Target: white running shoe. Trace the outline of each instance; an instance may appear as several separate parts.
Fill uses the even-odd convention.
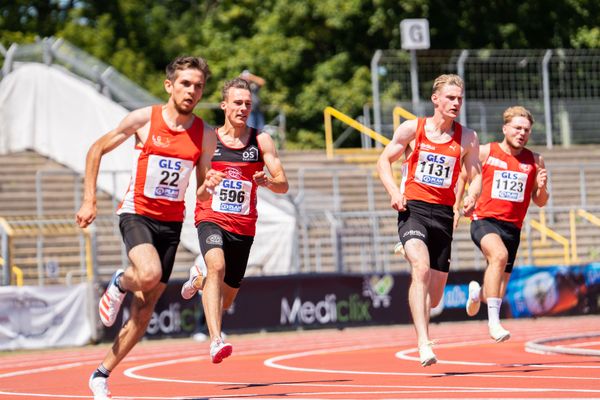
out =
[[[430,341],[418,346],[419,355],[421,364],[424,367],[426,367],[437,363],[437,359],[435,355],[432,350],[433,343],[434,342]]]
[[[468,296],[466,304],[466,312],[468,316],[473,317],[480,311],[481,301],[479,300],[480,296],[481,287],[478,282],[474,281],[470,281],[468,288]]]
[[[510,332],[503,328],[500,323],[496,323],[498,324],[493,324],[488,326],[489,328],[489,333],[492,339],[493,339],[498,343],[506,341],[510,339]]]
[[[89,387],[92,392],[94,396],[94,400],[103,400],[112,399],[112,396],[108,388],[107,382],[107,378],[99,377],[94,378],[92,373],[89,380]]]
[[[99,312],[102,323],[107,327],[111,327],[114,323],[117,317],[126,294],[119,289],[116,284],[116,279],[124,273],[124,269],[118,269],[113,275],[109,284],[99,303]]]
[[[223,342],[222,338],[217,338],[211,343],[210,350],[210,354],[212,362],[216,364],[221,362],[232,354],[233,348],[231,344]]]
[[[197,293],[202,291],[204,284],[204,279],[207,274],[206,264],[202,263],[201,262],[199,266],[196,262],[190,269],[189,274],[189,278],[183,285],[181,291],[181,296],[186,300],[190,299]]]

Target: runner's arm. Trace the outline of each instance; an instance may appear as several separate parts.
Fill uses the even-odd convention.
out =
[[[217,143],[215,130],[205,123],[204,130],[202,148],[202,153],[196,166],[197,188],[197,200],[201,201],[208,200],[214,191],[215,188],[226,175],[222,172],[211,169],[211,161],[215,151]]]
[[[267,175],[264,171],[260,171],[254,174],[253,179],[259,186],[263,186],[276,193],[287,193],[289,186],[286,175],[272,139],[268,134],[262,133],[257,136],[257,140],[261,150],[262,156],[270,176]]]
[[[409,120],[402,123],[395,131],[391,141],[388,143],[380,155],[377,162],[377,169],[379,177],[391,199],[390,202],[392,208],[401,211],[405,209],[405,202],[404,197],[395,181],[392,168],[392,164],[402,157],[411,142],[415,137],[418,121],[416,120]]]
[[[141,128],[150,121],[151,115],[151,107],[147,107],[135,110],[126,115],[116,128],[107,133],[94,142],[88,151],[86,158],[83,201],[81,207],[76,215],[76,222],[80,227],[85,228],[95,220],[97,212],[96,203],[96,197],[97,181],[101,160],[103,155],[113,150],[134,134]]]
[[[532,191],[532,199],[534,203],[540,207],[545,206],[549,198],[549,194],[547,188],[547,180],[548,178],[544,160],[540,154],[534,153],[534,156],[537,168],[537,172],[536,177],[534,183],[534,187]]]

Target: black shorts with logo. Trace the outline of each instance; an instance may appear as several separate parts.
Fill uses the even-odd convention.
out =
[[[454,212],[451,206],[429,203],[417,200],[407,200],[406,210],[398,213],[398,230],[399,238],[404,246],[409,239],[418,239],[422,241],[427,245],[430,259],[430,267],[441,272],[448,272],[450,267],[452,236],[453,234],[453,220]]]
[[[212,222],[200,222],[197,226],[198,237],[203,258],[208,251],[214,248],[220,248],[223,250],[225,259],[225,273],[224,282],[229,286],[233,288],[239,288],[245,273],[252,244],[254,240],[254,236],[241,235],[230,232]]]
[[[521,229],[515,225],[509,222],[503,221],[493,218],[486,218],[479,220],[472,220],[470,230],[472,239],[479,249],[481,249],[481,241],[484,236],[491,233],[499,235],[503,242],[508,252],[508,256],[507,263],[505,267],[505,272],[510,273],[512,272],[518,249],[520,243]]]
[[[182,226],[182,222],[173,222],[161,221],[148,217],[137,214],[126,213],[120,215],[119,224],[120,230],[126,247],[127,253],[133,248],[138,245],[147,243],[153,245],[156,249],[160,258],[162,270],[161,282],[167,283],[172,272],[176,253],[180,240]]]

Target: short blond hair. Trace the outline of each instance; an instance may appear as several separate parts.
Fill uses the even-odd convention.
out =
[[[511,106],[504,111],[503,116],[503,120],[504,124],[508,124],[516,117],[523,117],[528,119],[531,125],[535,124],[534,123],[534,118],[529,110],[522,106]]]
[[[455,74],[442,74],[435,79],[433,85],[432,90],[432,94],[437,92],[443,87],[447,85],[453,85],[459,87],[464,91],[464,83],[463,79],[459,76]]]

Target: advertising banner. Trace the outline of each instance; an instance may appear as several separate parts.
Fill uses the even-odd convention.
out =
[[[513,269],[502,304],[501,317],[507,318],[538,317],[556,315],[572,315],[597,314],[599,310],[600,288],[600,263],[590,263],[590,264],[570,266],[518,266]],[[459,271],[450,272],[441,305],[432,311],[432,321],[453,321],[466,319],[465,307],[468,294],[468,284],[472,279],[482,283],[484,271]],[[486,307],[481,307],[481,311],[473,318],[480,319],[487,319]]]
[[[91,339],[92,332],[87,310],[87,283],[69,286],[6,286],[0,287],[0,350],[33,349],[67,346],[76,346],[88,344]]]
[[[245,278],[234,304],[223,316],[223,331],[228,332],[241,332],[328,328],[411,323],[408,299],[409,274],[311,274],[256,277]],[[536,317],[548,315],[587,314],[598,313],[598,303],[600,292],[600,263],[566,267],[516,267],[513,271],[503,303],[501,313],[502,318]],[[182,299],[180,293],[182,281],[172,281],[158,303],[146,333],[146,338],[175,337],[185,337],[205,328],[200,295],[188,301]],[[484,271],[450,271],[441,304],[432,311],[431,322],[468,320],[465,309],[468,292],[468,283],[472,280],[482,281]],[[121,314],[113,327],[104,331],[104,340],[113,340],[121,323],[129,317],[129,305],[132,294],[128,294]],[[488,319],[485,305],[474,319]]]
[[[305,274],[297,275],[254,277],[245,278],[234,305],[223,315],[223,330],[227,332],[238,332],[268,330],[286,330],[301,328],[339,327],[404,323],[410,323],[407,298],[408,288],[408,276],[397,274],[348,275],[342,274]],[[180,293],[182,281],[172,281],[159,301],[154,312],[146,334],[147,338],[190,336],[201,328],[204,322],[200,295],[188,301],[182,299]],[[103,340],[111,340],[115,337],[122,322],[128,319],[131,294],[127,295],[123,308],[114,326],[104,330]]]

